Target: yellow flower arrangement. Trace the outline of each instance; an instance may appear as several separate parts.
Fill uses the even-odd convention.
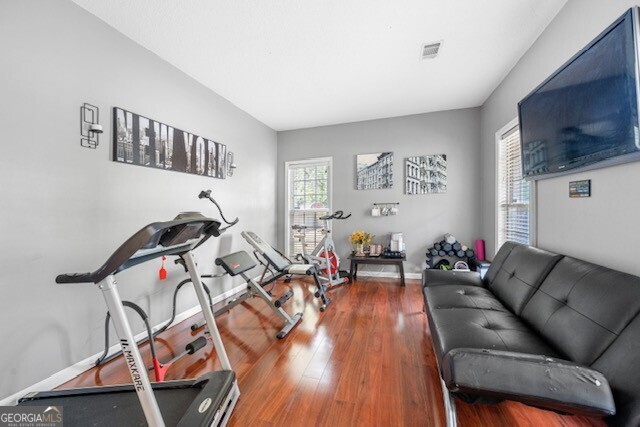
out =
[[[369,244],[372,240],[372,236],[371,234],[364,231],[358,230],[360,231],[354,231],[349,237],[349,239],[352,243],[361,245],[365,245]]]

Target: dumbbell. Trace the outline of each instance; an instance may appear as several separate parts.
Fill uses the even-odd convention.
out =
[[[153,360],[154,365],[148,368],[150,370],[156,370],[156,381],[160,382],[164,381],[165,374],[171,365],[180,359],[188,355],[191,355],[198,351],[206,346],[207,342],[207,337],[202,336],[189,343],[185,346],[185,350],[167,362],[163,363],[158,360],[157,357]]]

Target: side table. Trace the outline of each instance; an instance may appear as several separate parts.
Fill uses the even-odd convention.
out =
[[[401,280],[401,285],[406,287],[405,281],[405,277],[403,263],[406,259],[406,255],[401,258],[386,258],[382,256],[377,257],[365,256],[356,256],[352,254],[349,256],[350,264],[350,276],[354,281],[357,277],[358,264],[367,264],[390,265],[397,265],[400,274]]]

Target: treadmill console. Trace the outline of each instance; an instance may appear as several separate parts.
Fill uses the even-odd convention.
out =
[[[183,224],[179,224],[172,227],[165,231],[160,238],[159,244],[165,247],[169,247],[179,245],[187,242],[187,241],[201,237],[207,224],[207,218],[198,212],[184,212],[176,216],[175,221],[189,219],[196,220],[202,218],[203,222],[194,222]]]

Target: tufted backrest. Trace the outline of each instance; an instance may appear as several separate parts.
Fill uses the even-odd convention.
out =
[[[494,258],[486,274],[484,279],[487,284],[493,282],[505,261],[511,252],[518,244],[514,242],[508,241],[502,245],[497,253]]]
[[[521,316],[551,344],[569,359],[587,365],[604,374],[610,384],[616,404],[617,414],[608,421],[613,425],[640,425],[640,319],[640,278],[566,256],[558,262],[523,309]]]
[[[565,256],[548,275],[522,311],[521,317],[542,335],[546,340],[572,360],[586,365],[590,365],[607,349],[623,330],[640,311],[640,278],[573,258]]]
[[[533,247],[512,242],[507,242],[500,249],[496,255],[485,277],[485,284],[507,308],[518,315],[549,272],[563,256],[555,254]]]
[[[615,425],[640,426],[640,370],[638,366],[640,362],[640,315],[637,315],[596,361],[592,364],[592,368],[604,374],[610,384],[616,405],[616,416],[607,420],[609,425]]]

